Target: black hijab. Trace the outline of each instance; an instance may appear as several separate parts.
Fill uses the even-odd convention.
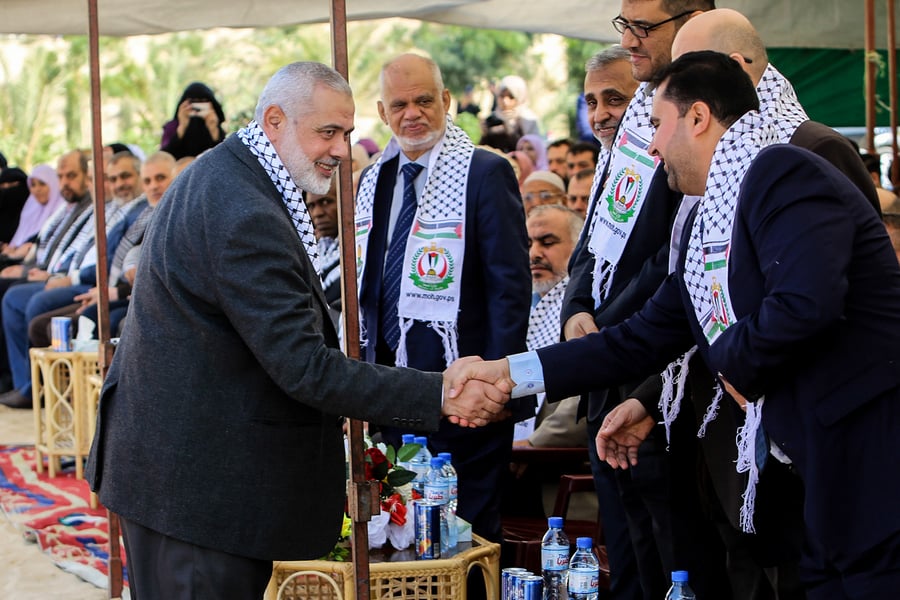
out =
[[[161,149],[171,154],[177,159],[187,156],[197,156],[204,151],[216,145],[224,139],[225,133],[221,124],[225,119],[224,112],[221,105],[210,88],[201,82],[194,82],[186,87],[175,109],[174,120],[177,124],[178,114],[178,109],[185,100],[192,100],[200,102],[210,102],[219,120],[219,140],[213,140],[202,118],[192,117],[181,139],[175,133],[169,142]]]
[[[22,208],[30,193],[27,184],[27,174],[19,168],[14,167],[3,169],[0,173],[0,184],[10,184],[9,187],[5,186],[0,187],[0,242],[8,243],[12,238],[18,226]]]

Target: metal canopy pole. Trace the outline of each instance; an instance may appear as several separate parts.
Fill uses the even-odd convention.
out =
[[[97,272],[96,283],[99,291],[98,310],[98,334],[99,340],[98,355],[101,377],[105,378],[112,356],[113,348],[110,343],[109,300],[107,266],[107,248],[105,210],[105,195],[102,132],[102,117],[100,88],[101,82],[99,62],[99,33],[97,0],[88,0],[89,36],[89,55],[91,83],[92,152],[95,231],[95,240],[97,251]],[[107,511],[109,533],[108,598],[121,598],[123,587],[123,568],[119,541],[120,529],[117,515]]]
[[[889,82],[889,99],[892,161],[891,165],[890,179],[896,191],[900,179],[897,172],[900,171],[900,164],[898,164],[898,148],[897,131],[898,125],[897,108],[897,64],[896,55],[897,45],[896,41],[895,0],[886,0],[887,8],[887,38]]]
[[[865,148],[867,153],[875,154],[874,141],[875,113],[875,79],[877,63],[875,44],[875,35],[874,0],[865,0],[865,30],[864,39],[866,60],[865,65],[865,101],[866,125]]]
[[[350,481],[348,488],[348,506],[353,525],[352,548],[357,600],[369,600],[370,594],[367,523],[380,509],[378,486],[367,480],[365,476],[363,422],[350,418],[348,427],[349,447]],[[341,255],[342,322],[345,351],[351,359],[359,360],[359,331],[354,219],[354,201],[352,191],[352,176],[349,158],[342,162],[339,172],[338,190]],[[349,81],[349,72],[345,0],[331,0],[332,57],[334,68]]]

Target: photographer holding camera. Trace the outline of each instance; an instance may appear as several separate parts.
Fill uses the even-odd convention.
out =
[[[160,149],[171,154],[177,159],[187,156],[196,156],[221,142],[226,135],[222,125],[225,119],[223,109],[208,86],[199,82],[193,82],[186,88],[178,104],[174,118],[164,125]]]

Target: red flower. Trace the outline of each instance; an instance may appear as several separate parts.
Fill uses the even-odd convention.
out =
[[[390,521],[402,527],[406,523],[407,509],[400,494],[394,493],[382,502],[382,510],[386,511],[390,513]]]
[[[378,448],[372,447],[365,450],[365,474],[367,479],[371,480],[384,481],[393,465]]]

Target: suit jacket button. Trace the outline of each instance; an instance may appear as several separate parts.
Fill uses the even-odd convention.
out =
[[[396,424],[399,424],[401,421],[401,419],[397,417],[393,417],[395,418],[392,418],[392,422]]]

